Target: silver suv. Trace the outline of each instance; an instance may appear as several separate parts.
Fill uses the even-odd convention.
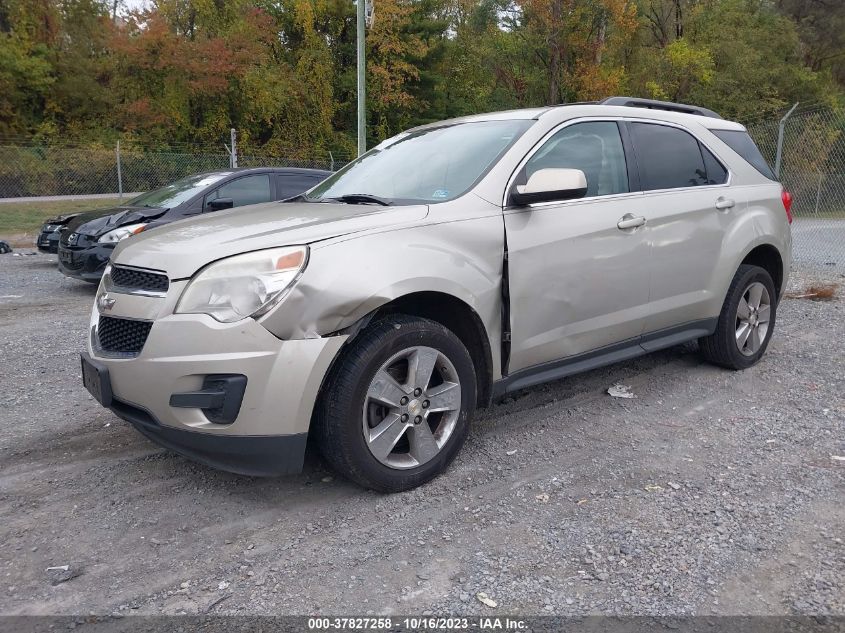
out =
[[[82,365],[84,384],[100,402],[154,441],[205,464],[252,476],[299,472],[309,433],[335,470],[367,487],[394,492],[420,485],[444,470],[464,443],[474,411],[507,393],[695,339],[706,359],[734,370],[754,365],[766,351],[791,262],[790,197],[777,181],[743,127],[697,107],[616,97],[600,102],[485,114],[418,127],[387,140],[297,199],[209,214],[148,231],[119,243],[99,288]]]

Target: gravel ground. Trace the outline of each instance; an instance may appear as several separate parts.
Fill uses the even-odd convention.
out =
[[[0,613],[5,614],[320,614],[732,614],[845,615],[845,462],[831,457],[845,455],[845,301],[784,300],[772,345],[761,364],[739,374],[704,365],[690,344],[523,392],[478,415],[466,446],[446,475],[415,491],[389,496],[364,491],[332,475],[311,455],[301,476],[260,480],[212,471],[156,447],[93,401],[80,385],[78,359],[95,288],[60,277],[51,256],[0,257],[0,328],[4,373],[0,403]],[[636,399],[612,399],[605,390],[618,381],[630,386]],[[480,591],[498,605],[481,604]],[[801,285],[814,275],[797,274]]]

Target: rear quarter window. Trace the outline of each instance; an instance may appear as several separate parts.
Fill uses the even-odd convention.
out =
[[[716,136],[726,144],[765,177],[771,180],[778,180],[769,166],[758,148],[747,132],[738,130],[709,130]]]

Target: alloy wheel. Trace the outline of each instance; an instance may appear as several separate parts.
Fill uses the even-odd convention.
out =
[[[368,389],[363,406],[363,435],[370,452],[381,463],[394,469],[409,469],[424,464],[437,456],[452,435],[461,410],[461,386],[455,366],[442,352],[427,346],[414,346],[393,354],[377,371]]]
[[[744,356],[752,356],[758,352],[766,339],[769,328],[771,308],[771,299],[769,293],[764,284],[757,282],[752,282],[745,290],[738,304],[736,316],[736,343],[739,350]]]

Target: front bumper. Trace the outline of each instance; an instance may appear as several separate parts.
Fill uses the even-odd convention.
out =
[[[37,238],[36,243],[38,250],[44,253],[55,254],[58,252],[59,240],[59,232],[55,231],[48,232],[42,231]]]
[[[110,396],[107,407],[120,418],[130,423],[142,434],[155,443],[195,461],[219,469],[250,476],[274,476],[297,473],[301,470],[307,441],[307,433],[273,436],[239,436],[192,432],[163,425],[148,411]],[[101,379],[109,381],[107,370]],[[98,363],[89,358],[85,358],[88,363]]]
[[[82,249],[74,249],[68,248],[60,243],[58,247],[58,268],[64,275],[92,283],[97,283],[101,278],[111,255],[114,250],[114,244],[98,244]]]
[[[186,282],[172,282],[166,297],[143,297],[110,293],[116,300],[105,316],[149,319],[154,321],[141,351],[135,357],[121,357],[98,350],[97,333],[100,311],[94,305],[87,351],[94,363],[106,369],[112,398],[107,407],[150,439],[189,458],[225,470],[246,475],[276,475],[300,472],[313,408],[325,375],[346,336],[284,341],[278,339],[252,318],[229,324],[222,324],[205,315],[172,314],[172,309]],[[234,422],[218,424],[198,400],[196,408],[184,405],[207,387],[207,377],[215,375],[237,375],[246,377],[246,385]]]

